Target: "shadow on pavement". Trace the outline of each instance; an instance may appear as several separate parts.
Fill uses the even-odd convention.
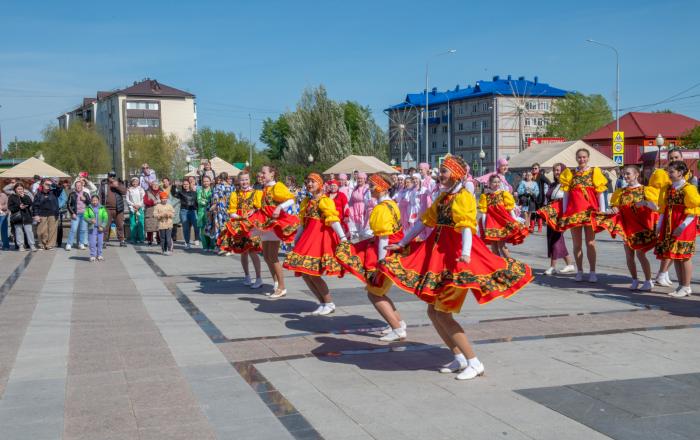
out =
[[[204,294],[229,295],[245,295],[258,294],[262,295],[266,290],[271,290],[271,286],[267,284],[257,289],[253,289],[243,284],[244,277],[198,276],[188,276],[188,280],[194,283],[197,283],[199,287],[194,292]]]
[[[451,361],[453,357],[449,350],[426,344],[418,343],[406,343],[402,342],[393,344],[375,343],[343,339],[336,337],[319,336],[314,339],[322,344],[311,351],[321,361],[333,363],[340,363],[354,365],[364,370],[393,371],[424,370],[435,371],[441,366]]]

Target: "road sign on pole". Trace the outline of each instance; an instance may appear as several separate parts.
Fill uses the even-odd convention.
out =
[[[617,163],[619,165],[623,165],[624,161],[624,155],[622,154],[613,154],[613,161]]]
[[[612,139],[612,148],[613,160],[621,166],[624,162],[624,131],[614,131]]]

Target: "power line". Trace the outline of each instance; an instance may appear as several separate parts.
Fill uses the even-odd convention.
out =
[[[700,86],[700,81],[684,90],[673,95],[660,101],[654,103],[636,106],[630,107],[623,109],[619,110],[628,110],[642,108],[651,107],[662,104],[677,101],[673,98],[675,98],[699,86]],[[679,98],[680,99],[686,99],[691,97],[700,96],[700,95],[691,95],[691,96]]]

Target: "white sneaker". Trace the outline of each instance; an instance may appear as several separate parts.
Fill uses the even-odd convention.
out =
[[[72,248],[71,244],[66,244],[65,246],[65,250],[68,251],[70,251]]]
[[[648,280],[643,283],[643,284],[639,289],[640,291],[649,292],[653,290],[654,284],[652,280]]]
[[[631,284],[630,286],[630,290],[638,290],[639,286],[639,280],[637,279],[633,279]]]
[[[104,261],[104,257],[101,255],[97,257],[97,261]]]
[[[389,334],[393,330],[391,326],[389,325],[385,326],[380,332],[381,335],[385,335]],[[406,330],[407,326],[405,322],[406,321],[400,321],[400,328],[404,330]]]
[[[278,299],[283,297],[286,296],[287,292],[287,289],[281,289],[283,290],[278,289],[268,297],[270,297],[270,299]]]
[[[556,270],[555,267],[550,267],[544,271],[544,275],[550,276],[554,274]]]
[[[251,288],[253,289],[257,289],[263,286],[263,280],[260,278],[256,278],[255,282],[250,285]]]
[[[692,291],[690,286],[684,287],[685,286],[680,286],[676,289],[677,290],[668,294],[668,295],[675,298],[682,298],[684,297],[691,296],[692,292]]]
[[[456,380],[470,380],[475,378],[479,376],[483,376],[485,369],[482,362],[478,367],[474,367],[470,365],[459,374],[456,376]]]
[[[331,314],[335,312],[336,307],[335,307],[334,303],[325,303],[321,311],[319,312],[319,316],[326,316]]]
[[[455,373],[460,372],[464,370],[468,367],[468,363],[462,363],[455,359],[453,361],[445,365],[439,369],[439,372],[444,374],[451,373]]]
[[[392,329],[392,331],[380,338],[379,339],[380,341],[385,342],[393,342],[405,339],[407,335],[407,333],[405,329],[397,328],[399,329]]]
[[[668,274],[665,275],[660,277],[657,277],[656,282],[657,285],[664,287],[670,287],[674,286]]]
[[[321,303],[317,309],[310,313],[313,316],[319,316],[322,310],[323,311],[325,307],[325,304]]]
[[[583,272],[577,272],[574,280],[577,282],[582,282],[583,280]]]
[[[249,275],[246,275],[244,278],[243,284],[247,286],[250,286],[252,283],[252,281]]]
[[[89,260],[91,262],[95,262],[96,260],[96,258],[94,257],[90,257]]]
[[[83,244],[79,244],[78,249],[81,250],[85,250],[86,248],[87,247]]]
[[[201,246],[201,241],[197,240],[196,239],[193,243],[194,246]]]
[[[576,272],[576,269],[574,265],[568,265],[558,271],[558,273],[563,274],[567,274]]]
[[[595,272],[591,272],[590,274],[589,272],[588,282],[592,283],[596,283],[598,281],[597,276]]]

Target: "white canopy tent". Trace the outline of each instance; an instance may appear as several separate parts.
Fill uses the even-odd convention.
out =
[[[0,178],[32,178],[35,174],[43,177],[70,178],[70,176],[54,167],[37,158],[32,157],[1,173]]]
[[[211,167],[217,175],[225,171],[229,176],[237,176],[241,171],[240,169],[222,159],[218,157],[215,157],[210,160]],[[186,174],[186,176],[198,176],[197,169]]]
[[[616,169],[619,165],[610,158],[600,152],[583,141],[579,140],[570,142],[540,144],[534,145],[524,150],[513,157],[509,161],[509,168],[514,170],[523,169],[529,169],[535,163],[539,163],[541,168],[549,171],[555,163],[562,163],[568,167],[575,167],[578,165],[576,161],[576,151],[582,148],[586,148],[590,153],[589,165],[593,167],[598,167],[602,169]]]
[[[322,173],[325,174],[351,173],[356,170],[361,172],[370,173],[378,173],[397,174],[398,172],[392,167],[373,156],[366,156],[350,155]]]

